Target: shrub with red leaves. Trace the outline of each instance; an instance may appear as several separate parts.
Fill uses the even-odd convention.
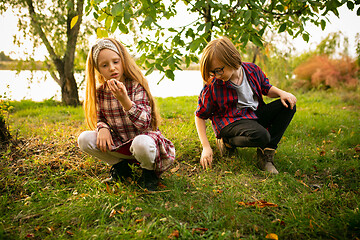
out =
[[[350,87],[354,87],[359,84],[359,80],[357,77],[358,68],[355,62],[349,57],[343,57],[340,59],[330,59],[328,56],[325,55],[321,56],[314,56],[304,63],[299,65],[294,71],[294,73],[298,80],[305,80],[307,84],[311,87],[317,87],[321,86],[335,88],[344,85]]]

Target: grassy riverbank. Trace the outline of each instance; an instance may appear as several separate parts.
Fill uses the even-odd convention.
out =
[[[76,137],[85,129],[82,107],[66,107],[52,101],[37,103],[26,101],[11,103],[14,107],[9,118],[13,135],[17,137],[20,143],[2,156],[0,164],[1,191],[0,204],[0,239],[169,239],[264,239],[276,236],[280,239],[360,239],[360,233],[360,160],[360,108],[359,93],[339,92],[311,92],[297,95],[298,99],[297,112],[277,151],[276,162],[280,174],[273,177],[258,170],[254,164],[255,148],[238,149],[235,156],[221,158],[215,146],[215,140],[211,127],[207,129],[215,154],[214,169],[203,171],[198,164],[201,150],[194,123],[194,113],[197,97],[157,98],[163,120],[161,129],[165,136],[173,141],[177,150],[177,159],[171,170],[164,174],[161,191],[151,194],[141,190],[134,184],[107,186],[100,182],[108,175],[109,166],[80,152],[76,144]]]

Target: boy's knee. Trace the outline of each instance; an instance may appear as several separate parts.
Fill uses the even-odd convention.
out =
[[[257,140],[259,144],[260,147],[265,146],[270,142],[271,138],[270,134],[265,128],[264,131],[258,132],[258,136]]]

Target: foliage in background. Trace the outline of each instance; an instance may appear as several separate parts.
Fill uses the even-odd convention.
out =
[[[12,59],[8,56],[2,51],[0,53],[0,61],[13,61],[13,59]]]
[[[7,11],[12,11],[19,19],[18,25],[19,31],[14,41],[19,47],[27,40],[31,41],[34,47],[31,56],[39,46],[44,46],[48,52],[44,65],[61,88],[62,102],[66,104],[75,106],[80,104],[77,83],[74,76],[75,66],[79,66],[84,67],[85,62],[88,38],[93,32],[94,27],[93,24],[85,24],[81,25],[84,12],[84,0],[61,0],[57,1],[33,0],[6,0],[0,2],[0,13]],[[76,48],[81,49],[76,56]],[[32,55],[29,60],[33,60]]]
[[[356,59],[350,58],[348,50],[349,46],[348,37],[343,36],[341,32],[335,32],[330,34],[318,44],[315,50],[306,52],[298,57],[294,57],[293,66],[296,66],[293,71],[296,77],[296,81],[295,85],[298,87],[304,87],[305,89],[316,88],[338,88],[342,86],[355,88],[359,85],[359,66]]]
[[[357,14],[360,15],[360,1],[342,1],[336,0],[328,1],[324,0],[320,1],[297,0],[267,1],[262,0],[248,1],[231,0],[226,2],[203,0],[162,1],[152,0],[117,1],[109,0],[104,2],[99,0],[88,0],[88,9],[95,11],[94,16],[98,21],[103,23],[104,28],[98,30],[98,36],[106,36],[108,31],[112,33],[119,29],[123,34],[127,34],[133,41],[132,45],[136,46],[135,52],[140,54],[139,63],[147,69],[147,75],[156,69],[164,73],[167,78],[174,80],[174,71],[181,68],[183,62],[188,66],[193,62],[198,62],[198,55],[210,40],[221,35],[227,36],[244,49],[249,41],[259,47],[263,47],[263,35],[266,29],[275,30],[280,33],[285,32],[293,37],[302,36],[305,41],[309,41],[309,35],[304,28],[305,24],[312,23],[324,29],[326,25],[326,15],[331,12],[338,17],[338,8],[346,3],[349,10],[357,10]],[[175,17],[181,11],[178,21]]]
[[[340,59],[330,59],[328,56],[325,55],[321,56],[315,56],[311,58],[306,62],[298,66],[294,71],[294,73],[299,80],[298,85],[301,85],[301,83],[308,88],[319,88],[323,87],[328,88],[337,88],[342,86],[351,87],[355,87],[359,85],[358,73],[359,69],[355,61],[348,57],[344,57]]]

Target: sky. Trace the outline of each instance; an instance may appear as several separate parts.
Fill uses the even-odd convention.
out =
[[[345,5],[339,9],[339,19],[331,12],[329,16],[330,23],[327,23],[326,29],[322,32],[320,27],[312,26],[307,26],[306,29],[310,34],[310,41],[307,43],[300,37],[291,40],[292,45],[295,47],[297,54],[315,48],[317,44],[321,42],[329,33],[341,31],[343,35],[349,38],[350,47],[349,50],[351,56],[354,57],[356,56],[355,46],[354,42],[356,33],[360,33],[360,16],[356,16],[356,11],[349,11]],[[15,35],[17,31],[17,19],[11,11],[8,11],[0,16],[0,28],[1,32],[0,45],[0,52],[3,52],[14,59],[22,58],[23,60],[25,57],[25,52],[32,53],[32,44],[29,42],[25,42],[24,46],[20,48],[13,43],[13,35]],[[47,53],[45,47],[36,50],[35,60],[44,60],[44,57]]]

